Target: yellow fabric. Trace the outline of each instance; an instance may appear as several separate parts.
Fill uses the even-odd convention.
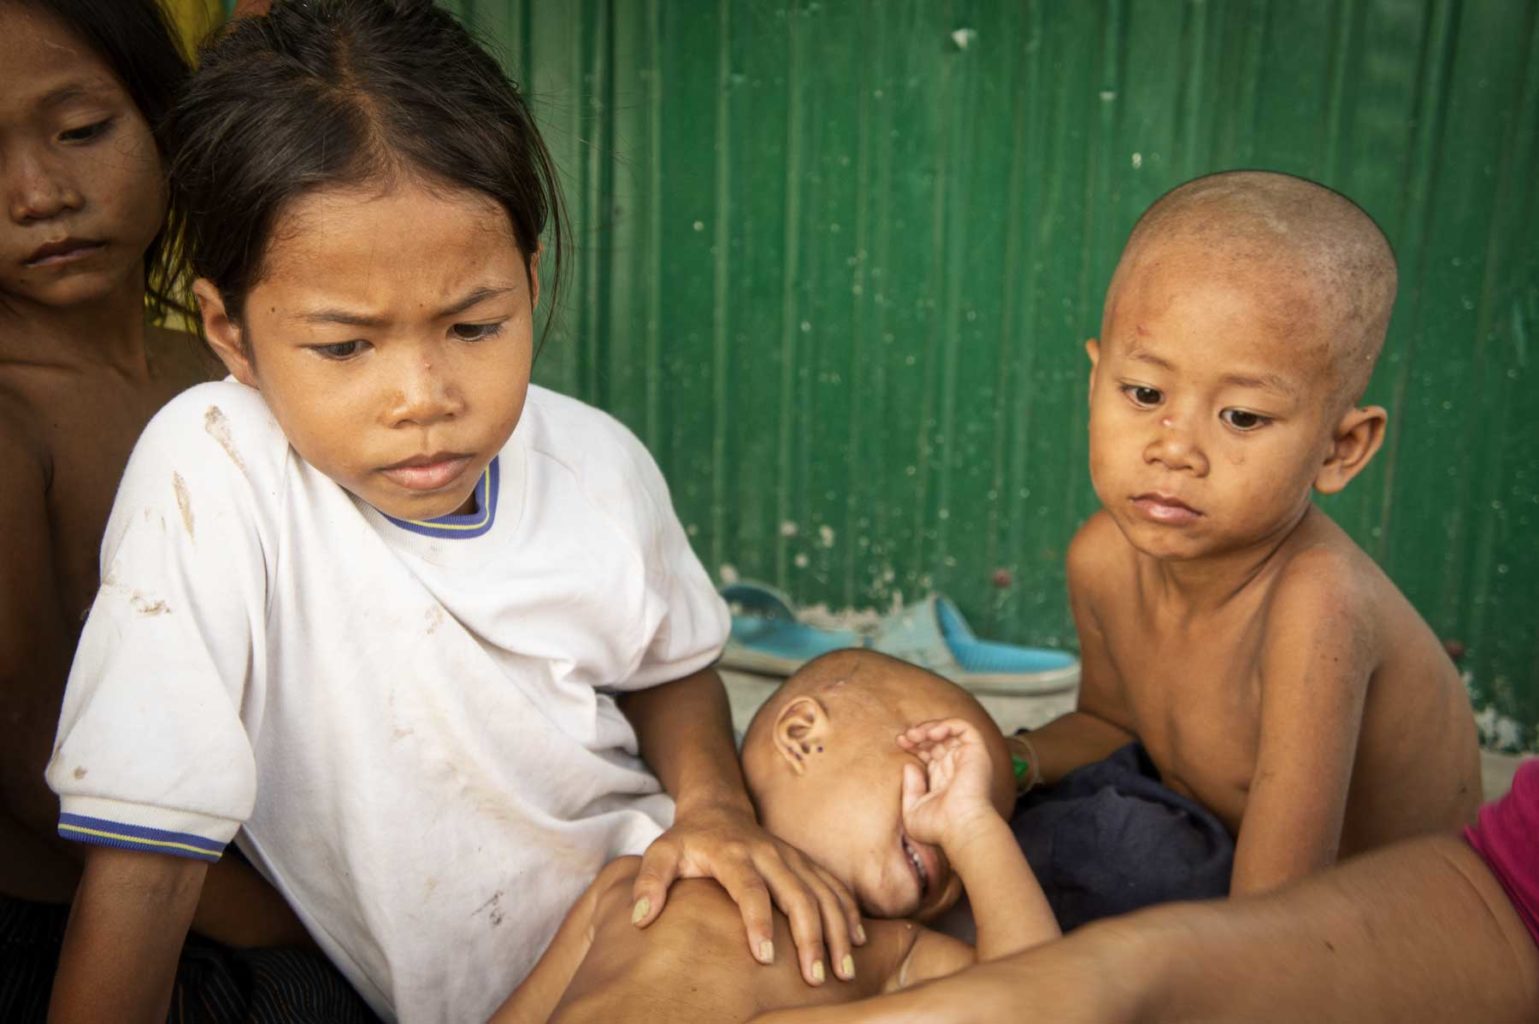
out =
[[[224,10],[220,0],[161,0],[163,6],[179,35],[187,53],[195,54],[198,46],[208,33],[224,22]]]

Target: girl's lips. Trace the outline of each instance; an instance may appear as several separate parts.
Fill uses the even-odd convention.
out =
[[[379,471],[404,489],[426,492],[435,491],[447,486],[460,476],[470,461],[470,456],[451,456],[428,462],[416,462],[388,467]]]
[[[1160,523],[1177,525],[1193,522],[1202,517],[1201,513],[1175,498],[1154,494],[1143,494],[1134,497],[1131,502],[1136,511],[1149,520]]]
[[[61,242],[47,244],[34,251],[25,264],[28,268],[46,267],[69,263],[86,258],[105,246],[103,242],[67,239]]]

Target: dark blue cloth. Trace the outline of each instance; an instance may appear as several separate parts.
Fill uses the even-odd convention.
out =
[[[1020,797],[1011,819],[1012,829],[1064,932],[1097,919],[1117,915],[1160,902],[1224,897],[1228,894],[1235,843],[1223,825],[1208,809],[1161,784],[1158,773],[1143,746],[1134,742],[1102,761],[1078,768],[1054,785],[1038,787]]]
[[[296,948],[233,949],[190,933],[181,956],[166,1024],[377,1024],[378,1019],[335,968],[320,953]],[[68,905],[47,904],[0,896],[0,1020],[7,1024],[44,1024],[69,909]]]

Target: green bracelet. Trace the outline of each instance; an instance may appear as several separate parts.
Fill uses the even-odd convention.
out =
[[[1031,768],[1030,764],[1026,759],[1016,756],[1011,757],[1014,776],[1018,783],[1030,775]]]

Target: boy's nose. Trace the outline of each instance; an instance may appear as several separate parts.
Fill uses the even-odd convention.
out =
[[[7,186],[9,214],[14,223],[25,224],[52,219],[65,212],[80,209],[84,199],[75,188],[51,167],[37,157],[23,156],[9,170]]]
[[[1175,417],[1167,416],[1161,419],[1155,437],[1145,448],[1144,458],[1147,463],[1159,464],[1172,471],[1189,472],[1199,477],[1205,476],[1208,470],[1208,463],[1201,447],[1189,431]]]

